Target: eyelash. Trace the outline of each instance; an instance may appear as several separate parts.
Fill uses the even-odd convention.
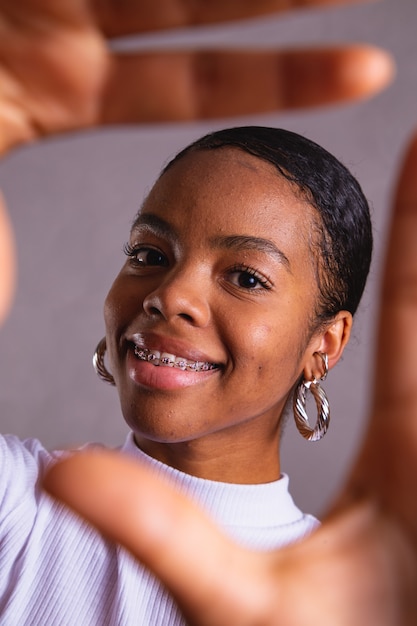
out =
[[[236,265],[227,270],[227,274],[229,277],[234,274],[246,274],[255,279],[262,289],[268,290],[272,289],[273,286],[270,280],[261,274],[253,267],[246,265]],[[123,249],[124,254],[136,265],[146,267],[147,263],[141,263],[137,258],[138,253],[142,251],[150,251],[163,257],[164,255],[156,249],[148,246],[140,245],[132,245],[128,242],[124,244]],[[236,285],[238,288],[250,291],[256,291],[256,288],[250,287],[248,286]],[[165,265],[165,263],[161,263],[161,265]]]
[[[123,246],[123,252],[127,257],[132,258],[135,256],[140,248],[139,246],[133,246],[128,242],[126,242]]]
[[[130,243],[126,242],[123,247],[123,251],[126,256],[131,260],[131,262],[139,266],[146,267],[149,265],[146,263],[141,263],[137,258],[139,252],[153,252],[161,257],[164,261],[160,263],[155,263],[154,266],[161,265],[165,266],[167,264],[165,255],[157,249],[150,246],[140,245],[131,245]]]
[[[236,265],[229,269],[227,273],[229,275],[236,273],[245,273],[256,279],[260,286],[264,289],[268,290],[272,289],[273,285],[270,280],[261,274],[254,268],[250,266],[242,265]],[[239,285],[240,288],[253,291],[256,289],[253,289]]]

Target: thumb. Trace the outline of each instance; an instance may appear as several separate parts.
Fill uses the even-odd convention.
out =
[[[153,572],[172,593],[189,622],[203,626],[228,626],[245,623],[258,623],[249,619],[253,615],[258,617],[268,605],[266,595],[270,587],[266,582],[265,561],[260,554],[244,550],[222,534],[200,508],[179,491],[166,479],[157,476],[134,460],[115,452],[100,449],[80,452],[70,456],[54,465],[45,476],[44,487],[49,493],[71,507],[110,539],[121,544]]]

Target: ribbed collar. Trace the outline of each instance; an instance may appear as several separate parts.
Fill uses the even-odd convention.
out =
[[[297,522],[304,516],[294,503],[288,490],[289,480],[287,475],[283,474],[279,480],[263,484],[248,485],[225,483],[203,479],[181,472],[150,457],[137,447],[131,432],[120,450],[135,457],[145,464],[153,468],[156,473],[167,477],[173,481],[185,492],[202,505],[219,524],[230,526],[236,526],[265,527],[266,521],[268,526],[273,527]]]

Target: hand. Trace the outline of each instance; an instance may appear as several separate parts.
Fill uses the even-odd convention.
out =
[[[172,592],[190,623],[196,626],[336,626],[411,626],[417,624],[417,500],[415,493],[417,470],[417,194],[417,133],[401,173],[396,197],[381,305],[381,316],[374,402],[368,432],[361,452],[339,500],[325,517],[323,526],[303,542],[269,554],[252,552],[237,546],[223,536],[195,505],[135,462],[111,452],[85,452],[70,458],[52,468],[44,483],[50,493],[67,503],[111,538],[123,544],[158,576]]]
[[[75,0],[0,0],[0,154],[14,146],[50,134],[108,123],[140,123],[210,118],[326,104],[370,95],[385,86],[392,76],[392,63],[387,54],[372,47],[354,45],[331,49],[254,52],[247,51],[203,51],[119,54],[109,49],[106,38],[147,31],[227,21],[307,6],[336,5],[343,0],[235,0],[185,3],[175,0]]]
[[[254,52],[206,51],[124,54],[111,53],[106,38],[182,26],[213,23],[244,18],[306,6],[334,5],[355,0],[248,0],[195,1],[192,10],[178,0],[39,0],[0,0],[0,155],[19,144],[30,142],[51,134],[109,123],[140,123],[208,118],[318,105],[368,96],[381,89],[389,82],[393,72],[392,61],[386,53],[368,46],[347,46],[336,49]],[[10,308],[14,289],[15,269],[12,233],[5,209],[0,199],[0,324]]]
[[[15,289],[16,270],[14,237],[11,224],[1,194],[0,195],[0,325],[8,313],[14,295]]]

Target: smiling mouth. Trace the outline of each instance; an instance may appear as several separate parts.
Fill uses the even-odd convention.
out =
[[[171,367],[179,369],[184,371],[201,372],[218,369],[219,365],[214,363],[190,360],[165,352],[143,348],[136,345],[134,351],[135,354],[138,359],[148,362],[156,366]]]

